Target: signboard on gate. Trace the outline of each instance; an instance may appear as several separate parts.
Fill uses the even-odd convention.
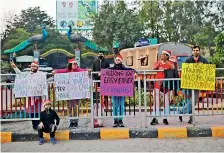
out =
[[[181,83],[181,88],[191,89],[204,90],[215,90],[215,79],[216,65],[212,64],[188,63],[184,63],[182,64]]]
[[[64,73],[56,74],[54,78],[55,88],[56,101],[63,100],[68,100],[77,99],[90,98],[90,81],[89,76],[87,71],[83,72],[78,72]]]
[[[92,18],[96,13],[97,15],[98,7],[98,0],[57,0],[56,3],[56,13],[57,29],[62,30],[63,30],[67,29],[68,25],[71,25],[73,29],[88,30],[92,30],[93,28],[93,23]]]
[[[15,80],[15,84],[14,88],[15,98],[21,97],[25,97],[42,96],[46,96],[48,93],[47,77],[47,73],[41,72],[36,73],[32,74],[29,72],[27,73],[23,73],[17,74]]]
[[[101,96],[102,95],[113,96],[133,96],[134,80],[134,71],[132,70],[116,70],[106,69],[102,69],[101,72],[100,91]]]

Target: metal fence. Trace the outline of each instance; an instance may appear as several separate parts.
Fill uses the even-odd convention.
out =
[[[110,96],[100,96],[100,80],[92,80],[91,95],[90,99],[62,101],[55,101],[55,95],[54,84],[52,81],[48,81],[48,92],[47,99],[50,99],[53,103],[53,109],[62,117],[68,116],[69,118],[76,119],[80,119],[87,118],[91,120],[91,124],[93,128],[94,119],[105,118],[136,118],[140,121],[139,126],[146,127],[148,118],[160,117],[183,116],[191,116],[224,115],[223,104],[223,93],[224,77],[216,77],[216,86],[215,91],[204,91],[181,89],[180,84],[181,78],[163,79],[155,79],[155,75],[157,71],[153,70],[151,71],[139,71],[138,77],[135,78],[134,93],[133,97],[123,97],[115,99]],[[0,112],[1,121],[30,120],[38,120],[42,106],[42,101],[47,97],[38,97],[14,98],[13,89],[14,83],[1,83],[1,103]],[[163,87],[160,89],[154,88],[156,83],[163,83]],[[118,110],[114,110],[116,105],[120,105]],[[224,70],[224,69],[217,69],[217,71]],[[94,73],[92,71],[91,78]],[[8,74],[0,74],[4,76]],[[167,86],[165,90],[165,85]]]

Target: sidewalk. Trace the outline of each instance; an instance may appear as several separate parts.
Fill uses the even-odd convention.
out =
[[[164,125],[162,122],[162,118],[159,118],[159,124],[155,126],[150,126],[150,119],[148,118],[146,127],[140,127],[140,120],[137,116],[134,118],[125,118],[124,120],[125,128],[112,128],[113,122],[113,118],[107,119],[103,119],[104,121],[105,127],[101,128],[93,129],[91,127],[90,119],[79,119],[79,127],[76,129],[68,129],[68,118],[66,117],[62,118],[56,134],[56,140],[76,140],[109,139],[117,139],[140,138],[176,138],[199,137],[224,137],[224,124],[223,115],[219,115],[215,116],[196,116],[196,126],[186,123],[189,121],[187,116],[183,117],[183,122],[179,122],[178,117],[168,117],[169,125]],[[38,140],[37,131],[32,130],[31,121],[20,121],[18,122],[2,122],[1,129],[1,142],[24,141],[34,141]],[[49,134],[44,136],[49,139]]]

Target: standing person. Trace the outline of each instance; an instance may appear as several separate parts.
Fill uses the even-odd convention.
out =
[[[83,69],[79,67],[77,61],[74,59],[68,59],[68,64],[66,69],[61,69],[53,71],[52,72],[53,76],[54,75],[58,73],[64,73],[75,72],[79,72],[88,71],[87,69]],[[70,119],[69,126],[69,128],[77,128],[78,126],[78,119]],[[68,100],[68,104],[69,114],[71,118],[72,116],[72,109],[74,100]],[[78,113],[77,115],[76,111],[74,111],[74,116],[78,117]],[[76,104],[74,104],[74,110],[76,110]],[[78,105],[80,105],[80,100],[78,100]],[[79,106],[78,107],[79,109]]]
[[[185,63],[198,63],[209,64],[208,60],[200,55],[200,47],[198,46],[193,46],[192,49],[192,56],[190,56],[190,57],[186,59]],[[192,97],[191,91],[193,91],[188,89],[186,90],[185,91],[185,96],[187,97],[191,97],[189,102],[189,106],[188,107],[188,103],[184,106],[180,112],[180,114],[187,113],[192,113],[192,99],[191,95]],[[195,90],[195,95],[194,99],[195,101],[195,105],[196,105],[199,99],[199,90]],[[193,123],[193,116],[190,116],[189,119],[188,123],[191,124]],[[182,122],[182,116],[179,116],[180,121]]]
[[[123,96],[112,96],[113,113],[113,116],[123,116],[124,114],[125,101],[125,97]],[[109,68],[109,69],[118,70],[131,70],[135,71],[135,75],[136,75],[136,71],[134,69],[130,68],[124,66],[122,62],[123,62],[123,59],[121,55],[119,54],[117,54],[115,58],[115,62],[114,66]],[[119,118],[114,118],[114,123],[113,127],[119,127],[117,126],[124,127],[125,127],[123,123],[123,118],[121,117]]]
[[[165,91],[161,92],[161,88],[163,81],[156,81],[155,85],[154,86],[154,102],[153,111],[154,115],[159,115],[160,113],[160,96],[165,96],[164,101],[164,106],[165,112],[164,116],[165,115],[169,113],[169,94]],[[153,67],[154,70],[163,70],[174,69],[175,67],[172,61],[169,60],[169,58],[171,55],[171,51],[167,50],[163,50],[161,55],[160,60],[155,63]],[[164,72],[162,71],[157,72],[155,79],[164,79]],[[150,124],[153,125],[154,125],[158,124],[158,120],[155,118],[153,118]],[[164,117],[163,122],[166,126],[167,125],[169,124],[167,119],[165,118]]]
[[[100,72],[101,69],[105,69],[110,67],[109,62],[105,59],[104,54],[104,52],[103,51],[99,51],[97,60],[94,61],[92,67],[92,72]],[[99,100],[100,98],[101,100],[99,92],[95,91],[93,94],[94,100],[94,112],[96,112],[96,113],[93,114],[97,114],[97,108],[98,108],[98,112],[101,112],[101,104],[99,103],[97,107],[96,104],[97,106],[96,102],[96,98],[97,96]],[[103,123],[100,119],[96,120],[95,118],[94,123],[96,123],[94,127],[98,127],[103,125],[98,124],[101,123],[101,124]],[[93,74],[93,79],[96,80],[100,80],[100,76],[97,74]],[[104,105],[108,105],[108,96],[104,96]],[[97,88],[100,87],[100,83],[96,83]],[[99,95],[96,95],[97,94]]]
[[[38,126],[39,144],[40,145],[42,145],[44,142],[43,132],[50,133],[50,141],[51,143],[56,144],[55,136],[55,132],[59,124],[60,120],[60,119],[55,111],[51,109],[52,104],[50,100],[45,100],[44,105],[43,103],[44,107],[45,110],[40,113],[40,124]],[[56,119],[56,124],[55,122]]]
[[[43,96],[42,98],[39,96],[33,96],[35,97],[31,97],[27,98],[26,107],[26,112],[31,114],[31,118],[37,118],[39,113],[35,113],[38,112],[38,107],[41,106],[41,99],[45,98]],[[39,73],[38,68],[39,70],[39,66],[38,62],[34,61],[31,64],[31,68],[30,73],[31,75],[35,73]],[[22,73],[17,67],[13,61],[11,62],[11,66],[17,74],[20,73]],[[39,122],[38,120],[32,120],[32,125],[34,130],[37,130]],[[29,106],[29,104],[28,99],[30,98],[31,99],[30,104],[31,102],[31,106]],[[34,109],[35,107],[35,111]]]

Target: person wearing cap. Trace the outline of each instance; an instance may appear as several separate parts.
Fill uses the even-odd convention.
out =
[[[163,81],[156,81],[154,87],[154,102],[153,111],[154,115],[159,115],[160,113],[160,96],[164,96],[164,103],[165,115],[169,113],[169,96],[168,91],[166,94],[163,90],[164,93],[163,93],[160,91],[162,84]],[[159,60],[153,65],[153,69],[156,70],[161,70],[174,69],[175,67],[173,62],[169,60],[169,58],[171,55],[171,51],[167,50],[163,50],[161,55],[160,60]],[[158,71],[160,72],[157,72],[155,79],[164,79],[164,72],[162,71]],[[153,118],[150,124],[153,125],[154,125],[158,124],[158,120],[155,118]],[[163,120],[163,123],[166,125],[168,125],[168,121],[165,117]]]
[[[52,71],[53,76],[54,75],[58,73],[62,73],[77,72],[81,72],[88,71],[88,69],[83,69],[79,67],[77,62],[73,57],[72,59],[68,59],[68,64],[66,69],[61,69]],[[78,119],[70,119],[69,124],[69,128],[77,128],[78,126]],[[69,114],[71,118],[72,116],[72,109],[74,100],[68,100],[68,104]],[[74,112],[74,116],[78,116],[79,115],[75,113],[77,112],[75,111]],[[75,109],[76,111],[76,104],[74,104],[74,111]],[[80,100],[78,100],[78,104],[80,104]],[[80,108],[79,106],[78,108]]]
[[[98,72],[102,69],[109,68],[110,66],[109,62],[105,59],[104,54],[104,52],[100,51],[99,51],[97,60],[94,61],[92,67],[92,72]],[[93,74],[93,79],[96,80],[100,80],[100,76],[99,78],[98,74]]]
[[[188,57],[184,63],[194,63],[209,64],[208,60],[200,55],[200,47],[198,46],[193,46],[192,49],[192,56]],[[190,99],[186,99],[190,101],[184,106],[180,112],[180,114],[187,113],[192,113],[192,93],[191,91],[193,90],[186,89],[185,92],[186,97],[190,97]],[[194,99],[195,101],[195,105],[198,103],[199,99],[199,92],[200,92],[199,90],[195,90],[195,95]],[[192,124],[193,122],[193,116],[190,116],[189,119],[188,124]],[[182,116],[179,116],[179,119],[182,123]]]
[[[38,107],[41,106],[41,101],[46,97],[42,96],[44,97],[37,96],[33,96],[35,97],[29,97],[30,99],[30,105],[29,107],[28,97],[26,97],[26,113],[31,114],[31,118],[38,117],[38,113],[35,112],[38,112]],[[39,73],[38,68],[39,70],[39,65],[37,61],[33,61],[30,66],[30,74]],[[17,74],[22,73],[17,67],[13,61],[11,63],[11,67],[13,68],[16,73]],[[39,122],[38,120],[32,120],[32,125],[34,130],[37,130]],[[35,111],[34,109],[35,107]]]
[[[93,63],[92,68],[92,72],[99,72],[102,70],[100,69],[105,69],[110,67],[110,66],[109,62],[105,59],[104,54],[104,52],[103,51],[99,51],[98,56],[98,57]],[[93,92],[93,97],[94,97],[93,101],[94,105],[94,110],[95,110],[94,112],[97,112],[97,108],[98,108],[98,112],[99,112],[98,115],[102,114],[100,113],[102,109],[101,109],[101,105],[102,104],[98,103],[98,107],[95,105],[97,105],[96,102],[96,98],[97,96],[100,100],[100,96],[99,92],[95,91],[97,92]],[[94,123],[96,123],[94,127],[98,127],[102,126],[103,121],[100,119],[96,119],[95,118]],[[93,80],[100,80],[100,76],[97,74],[93,74],[92,77],[93,75]],[[108,96],[104,96],[104,98],[102,98],[104,101],[104,105],[107,105],[108,103]],[[96,88],[100,87],[100,83],[96,82],[98,83],[94,84],[98,87]],[[98,113],[96,113],[94,113],[96,114]]]
[[[48,133],[50,133],[50,142],[54,144],[56,144],[55,136],[55,132],[60,122],[60,119],[55,111],[51,109],[52,104],[50,100],[45,100],[43,105],[45,110],[40,113],[40,119],[38,127],[38,131],[39,141],[38,140],[39,145],[42,145],[44,142],[43,132]],[[55,122],[56,119],[56,124]]]
[[[124,115],[124,108],[125,102],[125,98],[123,95],[122,97],[112,96],[113,113],[113,116],[119,116],[119,115],[122,116]],[[115,62],[114,66],[109,68],[109,69],[118,70],[131,70],[135,71],[135,75],[137,74],[136,70],[135,70],[131,68],[125,67],[122,62],[123,62],[123,59],[121,55],[119,54],[118,53],[115,57]],[[114,118],[114,123],[113,127],[124,127],[123,120],[123,118],[122,117],[120,118]],[[115,110],[120,110],[120,113],[119,113]],[[101,75],[100,72],[99,75]]]

